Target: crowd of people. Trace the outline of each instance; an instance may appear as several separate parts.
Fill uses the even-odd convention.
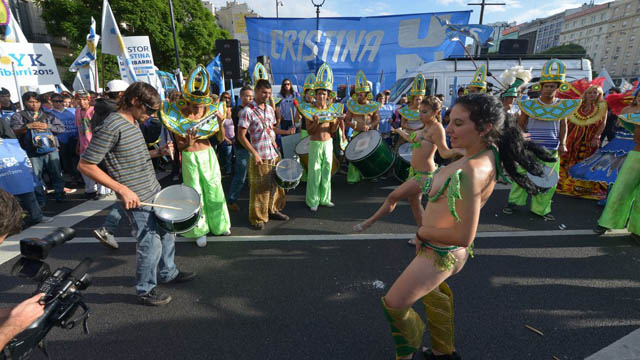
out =
[[[193,280],[195,273],[179,269],[174,262],[175,235],[162,227],[150,203],[161,190],[155,168],[171,169],[173,180],[197,191],[202,209],[196,223],[180,235],[193,239],[200,248],[207,245],[207,235],[226,236],[231,234],[229,211],[242,211],[238,198],[247,182],[249,189],[248,216],[252,228],[262,231],[269,220],[285,221],[286,189],[274,180],[274,172],[280,167],[287,136],[297,136],[299,141],[308,141],[308,153],[296,153],[301,162],[298,180],[305,182],[305,203],[313,214],[319,206],[334,207],[331,192],[337,162],[347,163],[346,182],[352,184],[393,174],[402,183],[369,218],[353,226],[355,232],[365,231],[403,199],[408,199],[417,225],[416,237],[410,241],[417,255],[381,300],[396,343],[396,359],[407,359],[422,351],[428,359],[458,359],[453,340],[453,294],[445,280],[461,270],[471,253],[481,211],[498,181],[512,184],[504,214],[512,214],[531,197],[530,211],[545,221],[554,221],[550,208],[555,192],[607,202],[595,233],[627,227],[640,245],[640,110],[637,91],[604,96],[600,80],[565,83],[565,66],[555,58],[545,64],[539,82],[529,86],[531,72],[517,67],[503,73],[504,88],[497,94],[487,92],[487,68],[481,65],[467,88],[461,89],[448,109],[442,95],[430,96],[423,75],[417,75],[408,94],[399,104],[389,104],[389,91],[374,94],[363,72],[358,72],[351,96],[337,99],[331,67],[324,63],[315,74],[309,74],[299,95],[287,78],[276,95],[261,63],[254,68],[253,83],[242,88],[235,107],[229,93],[210,94],[209,74],[201,65],[191,72],[181,93],[170,93],[163,102],[156,90],[146,83],[109,82],[102,97],[90,92],[77,91],[75,95],[23,93],[24,110],[17,109],[2,90],[2,139],[18,139],[34,171],[29,192],[12,192],[27,212],[23,225],[52,221],[41,213],[50,189],[55,201],[65,201],[66,194],[82,183],[86,199],[101,199],[113,192],[119,198],[102,227],[95,230],[96,237],[107,246],[118,248],[114,233],[121,218],[128,218],[136,238],[136,294],[143,305],[165,305],[173,299],[156,288],[158,283],[179,283]],[[421,348],[425,324],[411,306],[422,298],[431,334],[432,349]],[[405,168],[394,166],[403,151],[410,156]],[[360,160],[372,141],[371,161]],[[222,176],[231,176],[227,190],[222,186]]]

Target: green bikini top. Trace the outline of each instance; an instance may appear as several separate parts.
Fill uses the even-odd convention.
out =
[[[457,169],[454,173],[450,174],[445,181],[434,195],[428,197],[428,202],[435,202],[440,198],[447,189],[450,189],[447,195],[448,201],[448,206],[450,212],[457,222],[461,221],[455,207],[456,200],[462,199],[461,194],[461,185],[462,169]],[[489,150],[493,151],[496,161],[497,173],[495,178],[502,178],[508,181],[503,174],[501,169],[498,149],[492,145],[479,153],[469,158],[467,161],[477,157]],[[426,194],[430,193],[433,182],[431,182],[425,192]],[[433,174],[434,179],[436,175],[442,168],[437,168]]]

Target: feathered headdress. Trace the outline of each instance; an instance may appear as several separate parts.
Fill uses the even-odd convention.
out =
[[[532,77],[531,68],[527,70],[522,65],[518,65],[504,71],[500,76],[502,82],[507,88],[501,93],[501,97],[517,97],[520,90],[526,86]]]

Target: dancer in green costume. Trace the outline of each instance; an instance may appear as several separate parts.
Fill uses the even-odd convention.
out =
[[[397,111],[401,117],[401,129],[410,134],[421,129],[423,125],[420,120],[419,113],[419,107],[426,93],[426,82],[424,76],[420,73],[414,78],[408,99],[408,104]],[[398,141],[397,144],[398,146],[405,141]]]
[[[206,236],[209,232],[215,235],[230,235],[230,219],[221,182],[221,175],[217,157],[207,138],[219,132],[224,136],[224,128],[221,124],[225,111],[223,102],[214,105],[209,93],[209,74],[202,65],[198,65],[189,76],[183,92],[182,98],[176,103],[165,102],[161,112],[161,117],[166,127],[176,134],[177,147],[182,153],[182,171],[184,184],[195,189],[201,195],[202,215],[194,228],[181,236],[189,238],[196,238],[196,242],[199,247],[204,247],[207,243]],[[193,128],[198,123],[199,127]]]
[[[353,95],[347,102],[347,113],[345,119],[345,124],[354,129],[352,138],[361,132],[377,129],[380,119],[378,110],[381,104],[372,100],[371,88],[364,73],[360,70],[356,75],[355,84],[355,90]],[[351,184],[359,182],[362,178],[360,171],[351,163],[349,163],[347,175],[347,182]]]
[[[409,178],[400,186],[388,195],[384,202],[376,212],[365,221],[354,226],[354,231],[359,232],[366,230],[378,220],[393,211],[400,200],[408,199],[417,225],[421,226],[423,211],[421,201],[424,189],[428,188],[431,182],[433,173],[437,167],[434,161],[436,148],[443,158],[449,158],[462,152],[449,149],[446,143],[445,131],[441,123],[441,114],[442,104],[439,99],[434,96],[428,96],[422,100],[420,107],[420,119],[424,125],[423,129],[410,135],[400,129],[393,129],[393,133],[398,133],[402,138],[411,143],[411,166],[409,172]],[[409,244],[415,245],[414,239],[410,239]]]
[[[315,102],[313,106],[307,103],[301,109],[301,113],[304,115],[310,137],[308,161],[308,170],[306,192],[306,203],[312,212],[317,211],[319,205],[329,207],[335,206],[331,201],[331,174],[333,155],[333,145],[332,136],[336,131],[344,118],[342,104],[329,104],[330,99],[335,97],[333,90],[333,74],[329,65],[325,63],[319,69],[314,82]]]
[[[533,142],[545,148],[553,154],[554,160],[543,164],[558,172],[560,164],[558,156],[566,152],[567,122],[566,118],[578,109],[581,103],[581,99],[570,99],[562,100],[555,97],[557,90],[566,91],[570,87],[564,80],[566,72],[566,67],[560,60],[550,59],[543,67],[540,82],[532,87],[535,91],[540,91],[540,98],[519,101],[519,107],[522,112],[518,120],[518,125],[523,132],[527,133]],[[552,221],[556,218],[551,214],[551,204],[556,186],[554,186],[543,193],[532,197],[530,211],[548,221]],[[529,194],[515,183],[510,190],[507,206],[503,207],[503,213],[508,215],[514,213],[514,205],[525,206]],[[524,169],[519,169],[521,174],[525,175]]]
[[[626,226],[635,242],[640,246],[640,110],[639,97],[640,93],[636,93],[634,97],[631,105],[624,108],[619,115],[619,119],[626,128],[634,131],[634,140],[636,144],[632,151],[630,151],[609,194],[604,211],[598,221],[598,225],[594,232],[601,234],[605,233],[607,229],[622,229]]]
[[[392,335],[396,345],[396,359],[410,359],[421,350],[427,359],[460,359],[454,346],[453,294],[445,280],[462,269],[470,253],[477,229],[481,209],[492,193],[503,166],[517,183],[533,194],[541,191],[525,176],[519,175],[515,170],[518,163],[533,174],[541,175],[543,169],[535,159],[540,156],[545,160],[550,160],[549,154],[523,138],[520,131],[506,123],[506,114],[499,98],[486,94],[472,94],[458,99],[450,114],[451,121],[446,130],[453,147],[465,149],[465,156],[436,171],[430,186],[426,191],[429,198],[416,238],[416,256],[382,299],[382,307],[391,327]],[[421,348],[425,324],[411,306],[421,298],[424,305],[432,344],[432,349]]]

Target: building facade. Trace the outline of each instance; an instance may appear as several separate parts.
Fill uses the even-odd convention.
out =
[[[601,69],[603,56],[606,56],[606,37],[608,30],[611,3],[606,3],[565,16],[564,22],[560,36],[560,45],[576,44],[585,48],[588,57],[592,59],[592,69],[597,72]]]
[[[541,20],[537,19],[526,23],[519,25],[518,35],[518,39],[525,39],[528,41],[527,54],[533,54],[535,49],[536,41],[538,30]]]
[[[605,37],[604,50],[600,59],[602,67],[605,66],[612,78],[624,78],[633,82],[640,74],[640,0],[618,0],[610,3],[609,12],[609,20]]]
[[[534,53],[540,53],[559,44],[560,35],[564,17],[564,13],[559,13],[543,19],[540,18],[534,47]]]
[[[493,53],[498,52],[500,42],[503,38],[502,35],[504,30],[512,27],[516,25],[515,21],[510,23],[504,22],[496,22],[487,25],[493,27],[493,32],[492,36],[493,40],[492,42],[494,45],[488,48],[488,52]]]

